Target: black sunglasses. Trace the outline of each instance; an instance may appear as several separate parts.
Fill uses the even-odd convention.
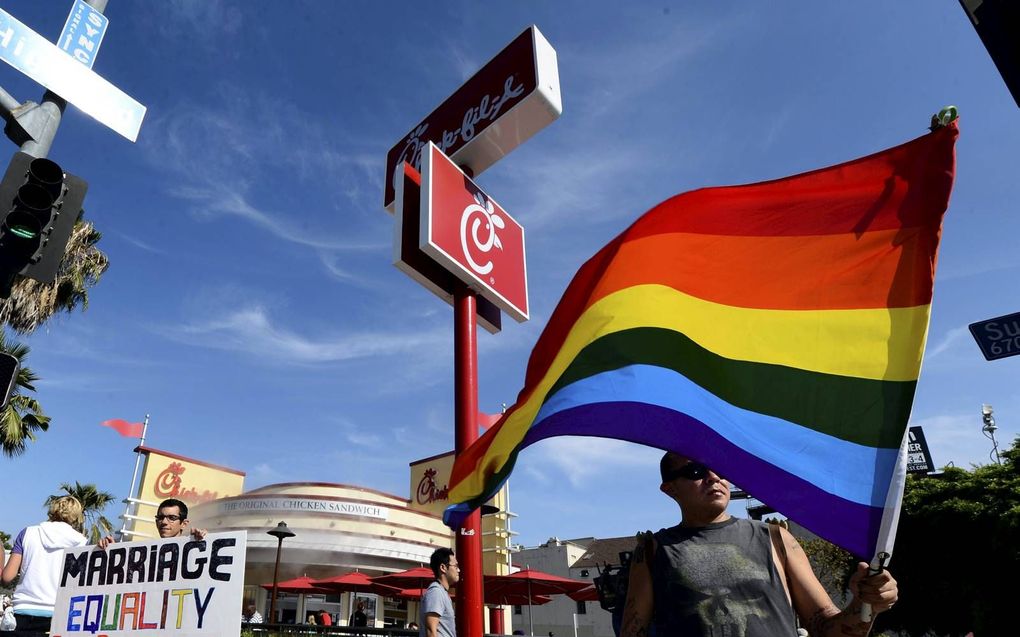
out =
[[[154,519],[158,522],[164,520],[168,520],[174,522],[178,521],[182,519],[179,515],[165,514],[157,514]]]
[[[705,477],[710,469],[706,465],[693,462],[689,462],[679,467],[669,470],[663,477],[663,482],[670,482],[674,480],[678,477],[693,481],[701,480]]]

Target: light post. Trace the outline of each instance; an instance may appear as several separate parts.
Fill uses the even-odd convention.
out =
[[[996,463],[1001,465],[997,444],[994,434],[997,428],[993,415],[993,407],[989,404],[982,404],[982,419],[983,423],[982,430],[983,434],[990,439],[992,443],[992,452],[990,456]]]
[[[276,555],[271,602],[269,617],[270,623],[277,623],[275,614],[278,588],[278,575],[283,539],[295,536],[294,532],[290,531],[285,522],[281,521],[275,528],[266,533],[278,538],[278,545]]]

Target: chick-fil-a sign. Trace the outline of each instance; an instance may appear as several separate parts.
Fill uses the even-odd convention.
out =
[[[417,124],[394,145],[387,154],[383,206],[394,213],[396,180],[402,179],[402,166],[405,161],[420,171],[424,150],[429,142],[434,143],[461,166],[468,166],[476,176],[557,118],[562,112],[556,53],[537,27],[531,26],[518,36],[422,121]]]
[[[524,233],[523,227],[461,171],[436,145],[429,143],[422,160],[420,246],[422,250],[479,293],[520,322],[528,320],[528,301]]]

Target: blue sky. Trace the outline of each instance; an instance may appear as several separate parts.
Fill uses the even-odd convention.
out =
[[[502,334],[479,333],[480,407],[491,412],[516,399],[528,354],[565,286],[580,264],[645,210],[673,194],[695,188],[773,179],[869,154],[924,134],[931,114],[950,103],[961,109],[957,181],[945,223],[927,351],[911,420],[923,427],[937,465],[987,463],[991,444],[980,432],[980,404],[993,404],[1002,447],[1020,433],[1020,357],[986,363],[966,328],[970,322],[1020,311],[1017,203],[1020,199],[1020,112],[956,0],[846,3],[394,2],[109,1],[110,26],[93,69],[149,108],[137,143],[131,143],[69,106],[50,157],[91,184],[84,206],[112,263],[83,312],[56,318],[32,335],[29,364],[41,377],[37,395],[54,424],[20,459],[0,459],[1,528],[11,534],[43,517],[41,502],[64,481],[91,482],[124,498],[131,478],[134,442],[98,425],[105,418],[151,419],[149,445],[247,471],[247,488],[283,481],[339,481],[406,495],[408,461],[448,451],[453,445],[452,310],[391,265],[392,217],[380,208],[385,154],[407,131],[528,25],[537,24],[557,52],[564,108],[562,117],[476,179],[526,229],[532,321],[521,325],[505,318]],[[523,453],[510,485],[518,541],[530,546],[551,537],[614,536],[675,524],[679,513],[657,490],[656,450],[596,439],[564,438],[541,442]],[[70,1],[2,0],[2,8],[53,41],[66,19]],[[0,85],[19,100],[39,100],[42,89],[10,67],[0,64]]]

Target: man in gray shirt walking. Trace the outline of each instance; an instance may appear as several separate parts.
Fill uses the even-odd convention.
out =
[[[433,553],[429,562],[435,578],[424,593],[421,600],[421,618],[419,637],[456,637],[456,630],[454,608],[448,590],[459,581],[460,572],[458,563],[453,551],[448,548],[438,548]]]

